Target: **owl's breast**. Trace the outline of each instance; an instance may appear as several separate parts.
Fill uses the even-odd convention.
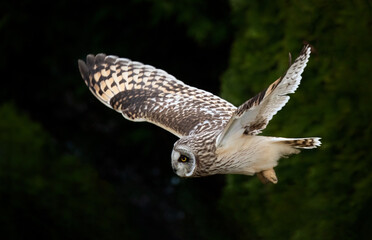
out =
[[[256,166],[264,157],[268,147],[267,141],[266,137],[260,136],[244,135],[231,139],[233,140],[224,146],[216,149],[216,160],[213,167],[217,169],[219,174],[236,174],[253,175],[257,171]]]

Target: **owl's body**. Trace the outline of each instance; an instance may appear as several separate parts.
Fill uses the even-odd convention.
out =
[[[187,85],[163,71],[148,65],[113,56],[107,56],[103,54],[94,55],[88,55],[86,63],[79,59],[79,66],[82,76],[90,90],[101,102],[121,113],[126,118],[133,121],[147,121],[166,129],[180,138],[175,144],[172,153],[172,167],[176,174],[182,177],[197,177],[218,174],[239,174],[252,175],[256,173],[263,182],[270,181],[276,183],[277,179],[273,168],[277,165],[279,158],[300,152],[299,148],[310,149],[320,145],[319,138],[304,138],[294,139],[257,136],[267,125],[273,115],[283,107],[290,97],[286,94],[293,93],[297,88],[310,54],[310,46],[305,46],[300,55],[290,67],[285,74],[266,89],[237,108],[230,103],[208,92]]]

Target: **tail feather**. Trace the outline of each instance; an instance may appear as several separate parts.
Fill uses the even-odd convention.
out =
[[[285,144],[291,146],[295,148],[306,149],[310,149],[319,147],[321,144],[320,138],[318,137],[312,137],[310,138],[280,138],[276,140],[276,142]]]

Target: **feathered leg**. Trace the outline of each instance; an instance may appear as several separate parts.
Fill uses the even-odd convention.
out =
[[[263,184],[267,184],[267,183],[271,182],[275,184],[279,181],[278,180],[275,172],[273,168],[259,172],[256,174],[258,178]]]

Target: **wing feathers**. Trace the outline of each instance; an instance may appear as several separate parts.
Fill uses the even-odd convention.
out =
[[[236,109],[233,105],[222,99],[208,92],[189,86],[178,80],[173,76],[162,70],[157,69],[151,66],[121,58],[114,56],[107,56],[103,54],[95,55],[88,55],[85,63],[79,59],[78,64],[82,77],[92,93],[103,103],[107,106],[121,112],[125,118],[134,121],[147,121],[155,124],[171,132],[179,137],[206,130],[213,130],[221,127],[228,121],[232,114]]]
[[[216,145],[223,144],[224,141],[238,133],[242,134],[244,133],[254,135],[260,133],[267,125],[272,118],[288,101],[290,97],[287,95],[295,92],[299,85],[301,80],[301,75],[305,68],[309,58],[311,50],[310,45],[305,45],[302,50],[299,57],[294,62],[283,76],[274,82],[266,89],[261,92],[241,105],[233,115],[224,129],[219,136]]]
[[[301,75],[308,61],[310,54],[311,47],[307,44],[302,50],[300,55],[290,67],[284,75],[284,76],[280,78],[274,82],[266,89],[240,106],[237,111],[237,117],[241,116],[245,111],[252,109],[252,107],[258,106],[265,101],[272,105],[274,112],[270,111],[260,105],[260,113],[264,114],[268,117],[272,117],[268,121],[286,104],[289,99],[287,95],[295,92],[299,85],[302,78]],[[273,98],[279,102],[275,101],[271,101],[267,98]]]

